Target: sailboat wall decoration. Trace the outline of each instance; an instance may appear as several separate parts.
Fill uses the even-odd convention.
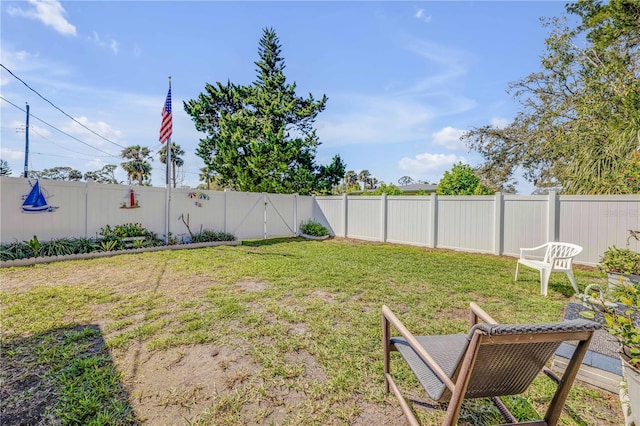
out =
[[[41,188],[38,180],[36,180],[30,191],[28,195],[23,196],[23,202],[21,206],[22,213],[37,213],[52,212],[56,211],[59,207],[49,205],[47,201],[48,193],[46,197]]]

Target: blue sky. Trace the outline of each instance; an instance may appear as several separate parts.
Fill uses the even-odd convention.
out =
[[[197,186],[199,169],[205,164],[194,154],[200,137],[181,103],[201,94],[206,83],[227,82],[249,84],[255,80],[258,43],[264,27],[274,28],[281,42],[288,82],[296,82],[298,95],[329,96],[326,110],[319,115],[315,125],[321,142],[316,156],[319,163],[326,164],[338,153],[352,171],[368,169],[377,180],[395,184],[402,175],[434,183],[459,160],[477,166],[482,159],[457,141],[462,131],[486,124],[501,125],[511,120],[520,106],[505,92],[509,83],[539,69],[547,33],[539,18],[563,15],[565,2],[550,1],[422,2],[328,2],[104,1],[77,1],[65,2],[32,0],[1,3],[1,63],[65,112],[113,143],[107,142],[66,117],[2,69],[0,75],[0,95],[24,110],[25,102],[30,104],[30,170],[69,165],[84,172],[99,169],[105,164],[119,164],[121,147],[139,144],[157,151],[161,111],[168,88],[168,75],[172,77],[174,140],[186,151],[183,184]],[[25,134],[16,129],[24,127],[25,113],[0,99],[1,127],[0,157],[8,161],[15,176],[23,171]],[[164,186],[164,169],[156,156],[152,177],[155,186]],[[35,119],[40,118],[85,143],[72,139]],[[530,193],[533,187],[520,178],[519,193]],[[125,180],[124,172],[118,168],[118,178]]]

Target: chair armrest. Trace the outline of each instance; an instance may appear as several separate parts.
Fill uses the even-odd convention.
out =
[[[386,321],[396,329],[418,355],[432,370],[445,385],[453,392],[455,385],[451,379],[447,376],[439,365],[433,359],[419,343],[415,338],[386,305],[383,305],[382,310],[383,320]]]
[[[542,249],[548,246],[548,243],[546,243],[539,246],[530,248],[520,248],[520,259],[525,259],[526,253],[527,252],[534,252]]]
[[[469,323],[470,327],[478,323],[478,320],[481,320],[486,323],[493,324],[498,324],[498,322],[494,319],[474,302],[470,302],[470,316]]]

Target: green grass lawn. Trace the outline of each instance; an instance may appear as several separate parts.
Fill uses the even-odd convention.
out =
[[[560,320],[573,291],[565,274],[552,274],[547,298],[540,295],[539,272],[523,267],[520,281],[512,281],[517,259],[413,247],[334,239],[320,242],[297,239],[281,239],[246,243],[242,246],[145,253],[0,270],[2,322],[2,413],[27,416],[19,410],[31,407],[30,415],[67,424],[156,424],[158,412],[168,413],[165,420],[179,424],[397,424],[403,422],[396,399],[383,393],[380,307],[386,303],[415,335],[466,332],[469,302],[475,301],[501,323],[547,322]],[[616,397],[577,383],[571,392],[561,423],[570,425],[621,424],[621,411]],[[204,347],[215,353],[210,364],[193,363],[194,375],[202,374],[199,387],[172,382],[153,386],[143,381],[153,376],[140,374],[145,362],[176,356],[179,364]],[[541,417],[554,388],[549,380],[541,376],[528,393],[504,400],[522,420]],[[503,421],[489,401],[466,402],[460,424],[491,424]],[[595,269],[577,268],[574,273],[581,289],[591,282],[604,282],[604,275]],[[423,424],[436,424],[445,416],[442,410],[428,406],[415,409]],[[398,370],[399,385],[417,397],[424,397],[406,368]],[[27,386],[35,371],[40,383]],[[224,359],[217,353],[235,355]]]

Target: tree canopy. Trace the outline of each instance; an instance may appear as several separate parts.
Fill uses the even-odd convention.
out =
[[[182,149],[180,145],[171,142],[171,180],[175,189],[177,185],[178,177],[176,173],[176,169],[184,166],[184,161],[182,157],[185,153]],[[158,151],[160,162],[163,164],[167,164],[167,143]]]
[[[473,168],[467,164],[459,163],[452,167],[451,171],[446,171],[437,187],[436,192],[439,195],[491,195],[494,191],[481,183],[479,178],[477,177]]]
[[[148,162],[154,160],[151,156],[151,150],[147,147],[143,147],[139,145],[135,145],[122,150],[121,155],[122,158],[130,161],[126,161],[120,164],[128,175],[129,183],[133,183],[135,180],[140,185],[150,185],[152,165]]]
[[[562,192],[575,194],[638,193],[638,185],[633,185],[625,174],[634,167],[634,156],[640,146],[640,3],[627,0],[612,0],[606,3],[599,0],[580,0],[565,6],[569,17],[577,17],[580,22],[574,27],[568,26],[565,18],[548,19],[543,23],[551,30],[546,42],[546,53],[541,60],[542,69],[510,85],[509,90],[522,106],[512,123],[503,128],[484,126],[467,131],[462,138],[468,147],[480,153],[486,161],[478,170],[481,179],[495,189],[504,190],[505,186],[514,185],[513,175],[517,168],[524,170],[525,178],[540,188],[556,188]]]
[[[206,133],[206,137],[200,140],[196,153],[216,175],[223,186],[242,191],[308,194],[325,191],[344,176],[344,166],[339,156],[334,157],[332,164],[320,167],[315,163],[316,149],[320,142],[313,127],[316,116],[325,109],[327,97],[316,100],[311,93],[306,98],[295,95],[296,83],[288,84],[284,73],[285,65],[279,40],[273,29],[264,29],[258,48],[259,59],[255,62],[257,77],[253,84],[245,86],[231,83],[206,84],[205,89],[197,98],[184,103],[185,111],[191,116],[197,130]]]
[[[82,172],[67,166],[59,166],[51,168],[42,170],[43,171],[29,171],[29,177],[37,179],[41,178],[44,179],[56,180],[71,181],[80,181],[83,177]]]

